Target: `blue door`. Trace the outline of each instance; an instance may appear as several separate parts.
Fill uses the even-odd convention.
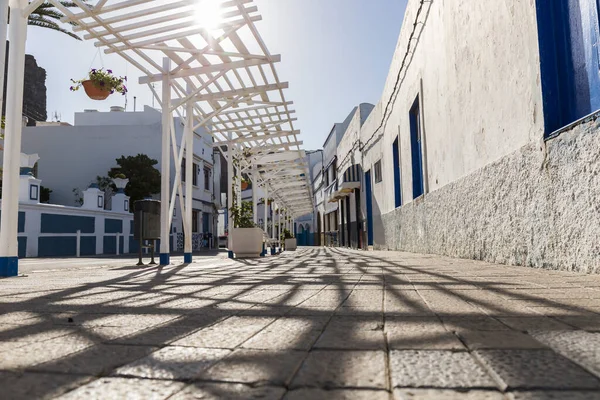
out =
[[[373,222],[372,195],[372,191],[371,172],[367,171],[365,174],[366,198],[367,218],[367,225],[368,245],[372,246],[374,242],[373,226]]]
[[[399,143],[399,137],[397,137],[393,145],[393,158],[394,166],[393,164],[394,174],[395,200],[395,206],[396,208],[400,207],[402,202],[401,193],[401,181],[400,166]]]
[[[422,148],[422,139],[420,121],[420,113],[419,98],[417,97],[410,111],[410,122],[412,167],[413,189],[413,199],[414,199],[424,194],[423,175]]]

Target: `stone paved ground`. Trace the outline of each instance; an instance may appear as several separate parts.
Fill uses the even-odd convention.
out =
[[[305,248],[292,253],[260,260],[231,261],[221,257],[204,258],[193,264],[156,268],[86,266],[84,261],[77,266],[30,272],[27,277],[0,280],[0,399],[60,398],[65,399],[375,399],[600,399],[600,277],[495,265],[489,263],[393,252],[366,252]]]

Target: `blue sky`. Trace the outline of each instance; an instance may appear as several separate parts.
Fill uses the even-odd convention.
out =
[[[293,101],[305,148],[312,149],[321,147],[333,123],[342,121],[354,106],[362,102],[375,103],[379,100],[393,55],[404,14],[406,0],[254,0],[263,18],[257,26],[272,54],[282,54],[282,61],[277,67],[281,80],[289,82],[290,87],[286,92],[287,98]],[[115,95],[102,102],[91,101],[81,92],[69,93],[70,79],[84,78],[90,66],[112,68],[118,75],[128,75],[131,84],[128,99],[128,110],[133,110],[133,97],[137,96],[137,109],[152,104],[149,89],[134,83],[139,75],[136,69],[117,56],[97,55],[97,50],[91,41],[78,42],[66,36],[37,28],[29,28],[27,52],[35,56],[39,65],[47,70],[48,114],[50,120],[56,110],[63,121],[72,122],[74,112],[89,108],[105,111],[113,105],[124,105],[124,97]]]

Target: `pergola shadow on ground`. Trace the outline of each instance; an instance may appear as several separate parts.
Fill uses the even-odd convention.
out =
[[[137,269],[128,267],[76,269],[32,273],[29,277],[0,280],[3,295],[0,299],[0,381],[6,398],[122,398],[126,393],[143,398],[265,398],[432,398],[469,391],[471,398],[546,398],[553,392],[561,398],[593,398],[600,395],[598,340],[600,324],[600,277],[495,265],[481,262],[402,253],[362,252],[337,249],[305,248],[276,257],[232,261],[222,257],[198,259],[196,263]]]

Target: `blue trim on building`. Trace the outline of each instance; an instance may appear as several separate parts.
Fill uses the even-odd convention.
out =
[[[401,182],[400,164],[399,143],[399,135],[393,143],[393,164],[394,178],[395,200],[395,207],[397,208],[402,205]]]
[[[374,242],[373,213],[373,209],[372,204],[373,199],[372,194],[372,189],[371,172],[370,170],[365,173],[366,200],[367,222],[367,234],[368,240],[367,242],[369,246],[372,246]]]
[[[160,260],[160,265],[169,265],[170,263],[170,255],[167,253],[161,253],[159,258]]]
[[[41,233],[76,233],[78,229],[83,233],[95,233],[95,217],[72,216],[70,215],[50,214],[41,214]]]
[[[544,113],[545,136],[549,135],[553,132],[587,115],[600,108],[600,53],[598,48],[600,44],[600,21],[598,17],[600,4],[597,0],[536,0],[536,7],[542,90]]]
[[[18,275],[18,257],[0,257],[0,277],[13,277]]]
[[[105,219],[105,233],[123,233],[123,220],[111,219],[106,218],[108,219]]]
[[[192,264],[192,253],[184,253],[184,263],[190,264],[191,262]]]

